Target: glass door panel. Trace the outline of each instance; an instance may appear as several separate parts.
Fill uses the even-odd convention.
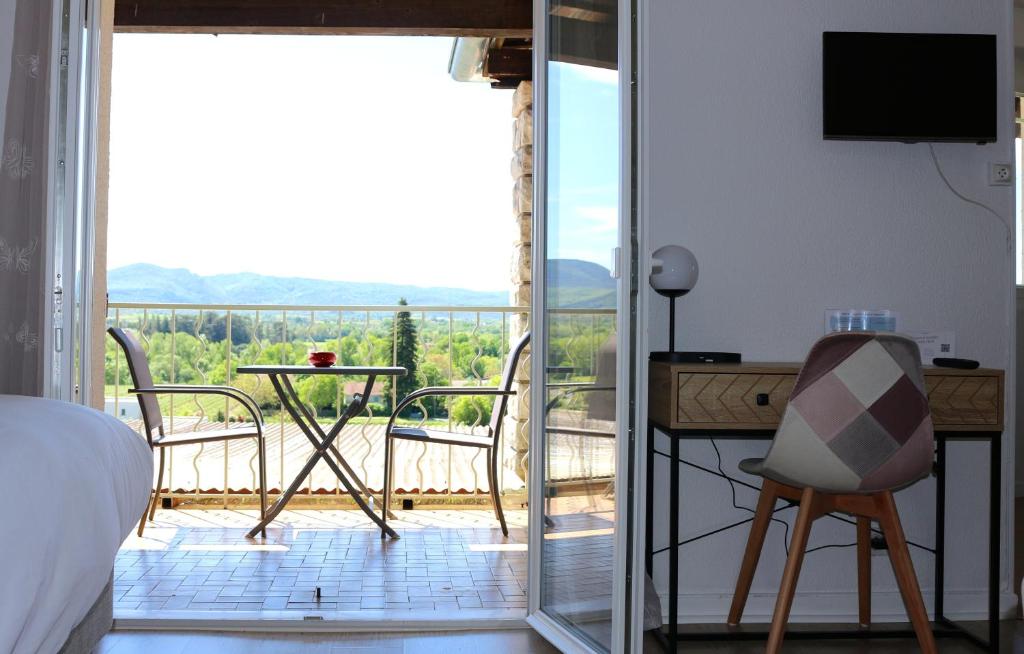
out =
[[[614,252],[620,247],[620,143],[617,4],[614,0],[596,0],[591,2],[547,0],[543,68],[539,127],[543,130],[539,169],[543,178],[540,216],[544,222],[538,262],[541,338],[535,345],[534,379],[541,378],[542,415],[534,408],[541,426],[533,432],[541,455],[541,512],[539,581],[539,611],[593,651],[611,651],[615,607],[614,586],[616,529],[620,523],[616,514],[617,400],[617,363],[622,347],[617,328],[620,291]]]

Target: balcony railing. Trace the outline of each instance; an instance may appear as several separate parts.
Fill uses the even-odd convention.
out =
[[[370,489],[378,492],[382,484],[383,432],[390,408],[410,389],[425,385],[494,385],[504,365],[512,339],[528,326],[528,307],[195,305],[189,304],[111,303],[108,324],[133,329],[142,341],[156,383],[230,384],[252,393],[267,415],[268,491],[278,493],[283,480],[291,480],[310,452],[308,442],[291,422],[265,377],[235,374],[237,366],[256,363],[304,364],[309,350],[337,351],[340,365],[409,365],[398,356],[398,333],[393,327],[397,314],[407,311],[416,334],[415,378],[409,389],[383,383],[376,388],[366,411],[347,426],[338,438],[339,447]],[[228,500],[255,495],[255,444],[243,440],[209,446],[172,447],[164,485],[171,497]],[[486,494],[486,463],[479,451],[402,441],[397,444],[395,482],[399,493],[421,496],[471,496]],[[587,309],[560,312],[555,330],[561,334],[549,353],[573,381],[596,379],[599,349],[614,329],[614,315],[607,311]],[[172,395],[160,399],[167,432],[225,428],[237,424],[245,414],[237,404],[222,397]],[[404,421],[458,431],[485,434],[490,413],[489,402],[451,398],[419,405]],[[517,397],[501,434],[499,482],[502,492],[523,489],[526,472],[526,424],[515,419],[527,413],[528,397]],[[131,386],[126,363],[113,341],[107,338],[105,374],[107,410],[141,430],[137,399],[127,392]],[[330,423],[336,418],[358,385],[333,376],[311,376],[297,382],[300,397],[315,415]],[[562,479],[593,478],[595,462],[614,461],[609,444],[596,439],[554,434],[566,440],[564,455],[549,463]],[[304,494],[345,497],[337,479],[322,462],[307,478]],[[585,414],[568,394],[559,404],[561,425]],[[527,357],[519,370],[530,369]]]

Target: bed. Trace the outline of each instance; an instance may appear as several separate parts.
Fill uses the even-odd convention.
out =
[[[112,624],[112,568],[118,548],[140,518],[147,503],[153,476],[152,454],[145,440],[117,419],[80,405],[38,398],[0,395],[0,608],[0,653],[89,652]]]

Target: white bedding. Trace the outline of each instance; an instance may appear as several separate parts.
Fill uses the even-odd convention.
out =
[[[88,408],[64,402],[0,394],[0,654],[56,653],[76,624],[82,620],[108,581],[117,549],[140,518],[148,498],[153,476],[152,453],[143,438],[117,419]]]

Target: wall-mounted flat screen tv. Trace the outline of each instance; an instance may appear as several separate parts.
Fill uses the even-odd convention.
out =
[[[992,35],[843,32],[825,32],[823,36],[823,130],[825,139],[852,140],[967,142],[983,143],[996,141],[997,109],[996,36]]]

